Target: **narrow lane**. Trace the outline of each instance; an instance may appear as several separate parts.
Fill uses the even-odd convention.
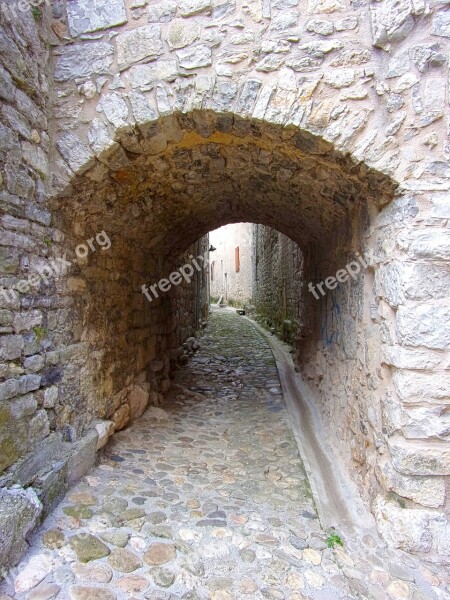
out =
[[[265,340],[250,322],[229,311],[214,310],[199,350],[188,365],[177,372],[173,387],[162,410],[152,408],[131,427],[115,435],[104,452],[100,463],[69,492],[35,537],[33,547],[23,562],[28,567],[16,570],[3,589],[15,598],[31,600],[57,598],[76,600],[108,600],[129,598],[230,600],[239,598],[303,600],[353,599],[367,597],[352,589],[337,563],[347,559],[344,553],[326,547],[327,534],[321,528],[304,469],[300,458],[281,391],[273,355]],[[13,595],[11,583],[17,588]]]

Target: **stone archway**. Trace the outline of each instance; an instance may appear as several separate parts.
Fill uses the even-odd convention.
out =
[[[449,470],[447,403],[448,308],[444,280],[448,256],[447,215],[448,172],[442,122],[444,115],[445,12],[438,7],[430,15],[418,5],[382,3],[375,9],[311,2],[301,11],[297,3],[249,4],[190,2],[156,4],[115,0],[104,14],[92,16],[85,11],[85,1],[69,2],[69,17],[59,5],[42,21],[42,32],[28,13],[19,24],[1,15],[6,40],[2,92],[8,107],[2,113],[4,179],[6,287],[13,290],[5,302],[8,324],[2,399],[14,402],[4,413],[5,483],[36,484],[47,507],[65,484],[68,452],[75,455],[69,470],[75,476],[89,463],[98,444],[98,433],[81,437],[98,417],[124,425],[135,406],[137,414],[145,394],[157,402],[168,383],[171,352],[194,328],[185,315],[193,300],[192,287],[180,288],[154,305],[146,305],[140,290],[141,283],[162,278],[198,238],[220,224],[245,220],[270,225],[300,244],[306,256],[305,282],[333,274],[357,252],[374,249],[374,258],[363,280],[342,289],[341,338],[357,340],[351,349],[342,344],[322,352],[319,321],[330,309],[305,295],[306,334],[301,365],[321,389],[321,411],[332,439],[368,502],[374,502],[381,529],[393,544],[411,551],[446,553],[448,536],[446,488]],[[15,290],[16,281],[40,272],[42,264],[66,253],[71,265],[67,276],[50,277],[40,286]],[[59,486],[37,478],[31,452],[45,466],[64,456]],[[54,78],[44,60],[48,38],[53,39]],[[345,363],[345,385],[338,390],[331,376]],[[112,245],[106,252],[96,237],[104,231]],[[94,423],[106,440],[109,425]],[[74,254],[80,243],[87,247],[86,257]]]
[[[375,502],[382,528],[385,515],[396,514],[397,507],[385,503],[383,489],[437,508],[443,501],[443,480],[412,472],[407,465],[418,449],[403,438],[398,422],[398,406],[390,397],[406,373],[396,370],[388,353],[396,352],[384,335],[395,325],[395,312],[390,306],[391,281],[386,272],[397,254],[392,244],[392,231],[384,226],[391,215],[409,209],[411,201],[395,191],[394,181],[337,150],[329,142],[297,127],[282,127],[230,113],[197,110],[190,113],[178,113],[119,128],[114,139],[106,121],[95,119],[87,135],[93,154],[89,154],[70,188],[55,202],[66,244],[74,246],[89,233],[106,230],[113,241],[110,253],[91,255],[95,265],[91,272],[80,266],[80,281],[73,297],[76,319],[83,318],[81,339],[88,343],[87,356],[100,356],[96,364],[86,360],[83,369],[88,394],[96,398],[75,412],[83,417],[82,427],[94,416],[113,420],[119,428],[129,422],[123,406],[129,404],[131,417],[141,389],[161,393],[167,385],[171,354],[193,330],[192,318],[185,318],[193,299],[193,287],[175,289],[158,303],[150,306],[141,294],[142,282],[155,282],[172,271],[193,242],[213,228],[228,222],[249,221],[270,225],[300,245],[305,256],[305,281],[321,281],[356,258],[356,253],[370,257],[366,275],[339,287],[339,315],[334,313],[335,303],[319,302],[305,291],[300,360],[304,371],[320,390],[320,409],[330,441],[338,450],[367,502]],[[58,147],[69,164],[81,149],[70,134],[64,134]],[[333,321],[336,342],[330,344],[323,337],[323,320]],[[150,362],[161,368],[147,380]],[[399,544],[400,533],[394,533],[394,544]]]

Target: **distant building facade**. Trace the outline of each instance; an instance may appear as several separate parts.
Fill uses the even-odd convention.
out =
[[[250,302],[252,297],[252,231],[253,225],[249,223],[238,223],[224,226],[210,233],[210,243],[215,250],[210,252],[210,285],[211,301],[216,302],[221,298],[229,304],[241,305]]]

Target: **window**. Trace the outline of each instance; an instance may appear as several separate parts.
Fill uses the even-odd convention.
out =
[[[240,270],[240,262],[239,247],[236,247],[235,250],[235,270],[237,274]]]
[[[214,281],[214,270],[215,262],[214,260],[211,264],[211,281]]]

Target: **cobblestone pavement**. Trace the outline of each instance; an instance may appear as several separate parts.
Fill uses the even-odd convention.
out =
[[[228,311],[215,311],[202,339],[201,349],[187,366],[180,370],[163,410],[152,408],[130,428],[116,434],[105,450],[100,463],[74,487],[36,535],[31,550],[2,589],[13,598],[32,600],[66,599],[77,600],[108,600],[125,598],[230,600],[244,598],[278,600],[384,598],[424,600],[436,597],[415,591],[414,576],[404,567],[392,564],[374,569],[339,547],[330,550],[326,543],[328,534],[321,527],[285,407],[273,357],[267,343],[250,322]],[[436,583],[426,569],[421,575]]]

